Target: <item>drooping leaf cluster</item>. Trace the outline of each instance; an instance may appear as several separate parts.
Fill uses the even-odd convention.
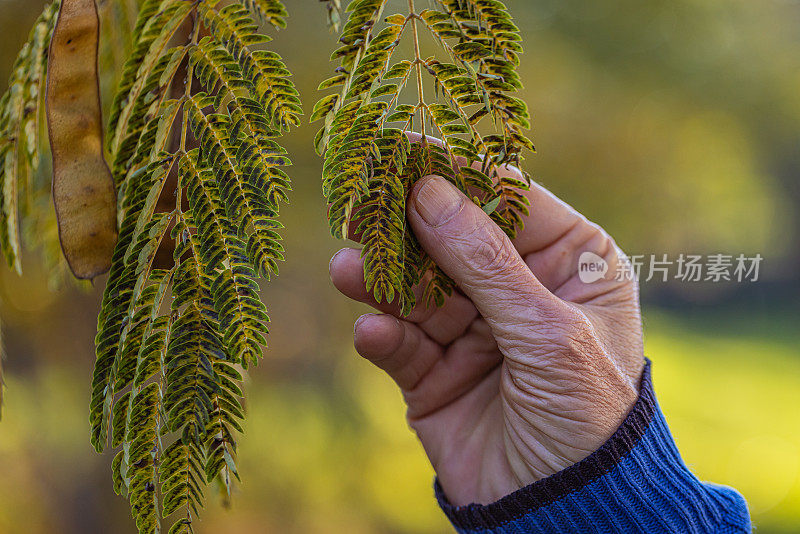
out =
[[[104,26],[101,56],[112,63],[127,58],[111,77],[119,80],[110,109],[105,148],[117,191],[119,235],[99,317],[90,414],[94,448],[119,448],[112,463],[114,489],[129,500],[139,532],[160,532],[162,519],[168,519],[171,533],[191,532],[209,483],[217,483],[229,493],[236,470],[236,442],[244,415],[241,369],[256,363],[266,343],[268,314],[258,295],[258,280],[275,274],[283,252],[280,240],[279,208],[289,195],[290,181],[283,168],[291,164],[277,138],[300,121],[300,99],[282,59],[267,48],[270,38],[258,32],[259,23],[278,29],[286,26],[286,10],[280,0],[122,0],[118,3],[100,2]],[[312,119],[325,119],[315,144],[325,155],[323,187],[330,203],[329,218],[334,236],[357,236],[364,243],[365,277],[377,300],[398,301],[407,313],[415,303],[414,286],[425,284],[424,300],[441,303],[453,286],[420,248],[405,222],[405,195],[421,176],[441,174],[473,198],[511,235],[527,209],[523,182],[499,177],[500,166],[520,163],[523,150],[534,148],[521,131],[529,127],[526,106],[512,94],[521,87],[516,71],[520,49],[518,32],[503,4],[494,0],[434,0],[435,8],[417,11],[412,0],[406,13],[383,17],[387,0],[352,0],[334,59],[341,61],[334,77],[322,83],[320,89],[339,88],[317,104]],[[0,178],[2,194],[0,245],[9,264],[20,270],[20,220],[45,221],[32,223],[38,241],[57,244],[54,220],[49,210],[49,173],[36,173],[42,165],[42,100],[48,45],[59,6],[48,5],[15,63],[9,91],[0,101]],[[418,29],[429,32],[439,46],[438,56],[422,57]],[[325,0],[331,26],[339,30],[343,17],[342,0]],[[415,46],[412,58],[396,58],[404,37]],[[414,79],[418,88],[415,104],[402,98]],[[410,142],[407,130],[422,133],[422,142]],[[433,84],[433,98],[424,94],[426,84]]]
[[[120,448],[112,464],[115,491],[128,498],[139,532],[158,532],[163,518],[170,519],[170,533],[191,532],[209,483],[217,483],[229,494],[233,478],[237,478],[236,447],[244,415],[241,368],[256,364],[266,343],[268,314],[259,296],[257,280],[275,274],[283,253],[277,216],[290,191],[290,179],[282,168],[292,164],[275,138],[299,122],[300,100],[281,57],[264,47],[272,39],[258,32],[259,22],[281,29],[288,13],[278,0],[217,1],[143,0],[135,23],[131,52],[125,64],[109,117],[107,145],[118,194],[120,229],[98,322],[97,349],[90,410],[93,444],[99,452],[109,445]]]
[[[528,186],[527,181],[503,177],[497,170],[506,165],[521,165],[523,151],[535,149],[523,132],[530,127],[527,106],[513,94],[523,86],[516,71],[522,50],[520,35],[506,6],[497,0],[435,0],[433,8],[417,11],[413,0],[409,0],[407,12],[385,16],[386,0],[353,0],[347,7],[348,18],[331,59],[340,61],[334,76],[320,83],[320,90],[335,88],[339,90],[322,98],[315,107],[311,119],[325,121],[316,138],[317,151],[324,155],[323,190],[329,202],[328,220],[334,237],[353,237],[362,241],[365,279],[377,301],[397,301],[407,314],[415,304],[414,284],[425,281],[424,301],[441,304],[453,285],[421,251],[405,222],[405,199],[411,186],[427,172],[442,175],[485,208],[508,235],[514,235],[529,207],[523,192]],[[423,57],[420,32],[427,31],[439,47],[437,54]],[[413,44],[414,55],[401,58],[399,50],[405,37]],[[405,96],[408,85],[416,86],[416,96],[411,104]],[[422,135],[420,143],[410,143],[407,134],[410,130]],[[427,96],[425,86],[434,86]]]
[[[38,234],[38,243],[30,238],[27,242],[41,249],[46,260],[58,262],[60,257],[54,218],[48,217],[50,204],[49,181],[44,173],[38,172],[42,158],[40,152],[42,132],[45,73],[47,61],[47,50],[59,8],[57,1],[45,7],[35,24],[14,63],[6,92],[0,99],[0,248],[9,266],[21,275],[21,234],[27,238]],[[0,418],[2,414],[3,395],[2,347],[0,342]],[[21,216],[26,221],[24,226],[20,221]],[[20,232],[21,225],[26,231]]]
[[[104,111],[109,108],[114,91],[122,73],[121,71],[132,45],[131,37],[133,28],[142,0],[96,0],[99,14],[100,26],[99,51],[98,58],[101,93]]]
[[[2,212],[0,216],[0,247],[9,266],[21,274],[21,242],[24,238],[27,244],[42,249],[50,258],[60,258],[54,220],[50,213],[50,175],[46,172],[39,172],[40,167],[48,165],[42,153],[44,118],[43,114],[48,47],[58,14],[59,2],[55,1],[46,7],[35,23],[27,41],[23,46],[14,63],[7,91],[0,100],[0,189],[2,193]]]

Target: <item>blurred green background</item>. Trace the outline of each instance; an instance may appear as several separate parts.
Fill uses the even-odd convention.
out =
[[[629,254],[763,254],[760,282],[739,284],[648,283],[642,285],[647,355],[653,360],[656,389],[684,458],[701,478],[735,486],[746,495],[759,533],[800,532],[800,247],[800,3],[796,0],[507,0],[526,39],[521,71],[535,122],[532,134],[540,153],[526,161],[535,178],[609,231]],[[249,415],[241,447],[243,481],[229,511],[213,501],[197,531],[243,533],[437,533],[449,530],[432,497],[432,472],[404,421],[402,400],[389,381],[358,358],[352,348],[352,322],[364,309],[337,294],[327,279],[327,259],[341,245],[329,237],[318,179],[320,164],[310,147],[315,128],[306,125],[285,140],[295,160],[293,204],[285,210],[287,260],[280,276],[263,290],[273,320],[269,351],[247,381]],[[87,406],[99,290],[49,289],[29,257],[24,278],[0,272],[7,394],[0,434],[0,533],[133,533],[128,505],[112,493],[108,455],[95,455],[88,442]],[[323,8],[314,0],[287,0],[292,22],[274,43],[292,67],[309,110],[316,98],[315,85],[334,68],[326,59],[337,38],[326,31]],[[0,77],[3,81],[42,3],[34,0],[0,0]]]

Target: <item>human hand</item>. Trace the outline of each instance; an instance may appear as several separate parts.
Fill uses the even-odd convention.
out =
[[[334,284],[345,296],[369,304],[383,313],[360,316],[355,326],[355,347],[360,354],[388,373],[401,389],[407,404],[409,424],[416,432],[452,505],[487,504],[584,459],[611,437],[635,402],[644,362],[637,283],[629,278],[618,280],[619,252],[611,237],[540,186],[534,185],[528,194],[533,210],[513,244],[482,210],[441,177],[425,177],[414,186],[407,203],[408,220],[423,248],[459,286],[442,308],[426,308],[422,302],[404,319],[395,305],[377,304],[365,287],[359,250],[343,249],[332,258],[329,270]],[[592,251],[610,265],[602,280],[584,284],[578,276],[579,256]],[[519,176],[519,171],[509,168],[502,171]]]

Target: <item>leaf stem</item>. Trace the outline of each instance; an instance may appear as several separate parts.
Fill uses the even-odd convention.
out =
[[[411,21],[414,43],[415,62],[417,75],[418,105],[420,116],[421,135],[425,138],[425,125],[424,98],[424,90],[420,48],[417,24],[417,15],[415,9],[415,4],[414,0],[408,0],[409,15]]]
[[[185,91],[184,95],[186,99],[191,97],[194,75],[194,64],[190,56],[187,60],[187,68],[185,84]],[[189,46],[196,45],[198,41],[200,27],[199,20],[199,14],[195,6],[192,15],[192,22],[193,24],[189,44]],[[181,153],[185,153],[186,149],[186,138],[188,126],[188,121],[184,104],[184,121],[181,129],[180,148]],[[180,212],[180,191],[178,191],[177,200],[178,209]]]

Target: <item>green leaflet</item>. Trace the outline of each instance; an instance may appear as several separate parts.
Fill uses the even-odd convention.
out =
[[[192,10],[191,4],[180,0],[164,0],[160,2],[144,0],[136,25],[137,31],[133,52],[124,66],[109,120],[108,135],[109,149],[111,153],[116,155],[124,138],[129,132],[129,125],[142,118],[134,114],[139,98],[143,97],[143,89],[151,71],[155,67],[183,22]]]
[[[321,0],[325,2],[328,15],[328,24],[333,31],[339,32],[343,13],[342,0]]]
[[[204,5],[199,8],[204,22],[213,34],[214,41],[220,43],[229,54],[228,63],[238,62],[239,74],[248,82],[251,95],[262,107],[266,114],[268,124],[272,129],[282,130],[299,125],[299,116],[302,112],[299,94],[289,79],[291,75],[280,57],[271,51],[253,48],[269,41],[268,37],[257,33],[257,28],[245,9],[236,4],[231,4],[217,11]],[[265,6],[263,12],[285,13],[281,8],[266,9],[277,2],[263,2]],[[273,25],[283,27],[275,22],[283,18],[272,16]]]
[[[236,0],[240,3],[245,6],[256,15],[260,22],[269,24],[278,29],[285,28],[286,24],[285,18],[288,14],[282,2],[278,0]]]
[[[277,138],[290,127],[299,124],[300,99],[281,57],[263,48],[271,39],[257,31],[259,21],[280,29],[286,25],[286,10],[278,0],[245,0],[229,3],[143,0],[135,26],[132,54],[123,71],[111,113],[108,142],[119,194],[120,220],[119,236],[99,317],[90,412],[93,445],[100,452],[108,445],[121,448],[111,465],[115,491],[128,498],[139,532],[160,532],[162,520],[168,518],[169,532],[190,532],[203,506],[207,484],[218,481],[227,494],[239,474],[236,465],[236,443],[244,417],[241,369],[257,363],[267,342],[269,315],[259,296],[258,280],[276,274],[283,256],[278,215],[292,188],[284,168],[292,164]],[[184,71],[194,79],[194,84],[183,83]],[[208,33],[200,39],[200,23]],[[175,88],[185,87],[178,97]]]
[[[488,215],[492,215],[498,207],[502,199],[502,198],[499,194],[497,197],[483,205],[483,209]]]
[[[9,266],[21,274],[20,248],[21,244],[19,219],[23,217],[39,223],[45,216],[42,212],[47,209],[46,201],[42,203],[42,196],[49,200],[49,180],[42,180],[37,173],[39,165],[40,132],[44,121],[41,113],[48,47],[59,9],[59,2],[54,2],[46,7],[34,25],[26,42],[15,61],[9,81],[9,88],[0,101],[0,191],[2,195],[2,213],[0,217],[0,246]],[[27,240],[31,245],[35,241]]]
[[[405,224],[405,197],[418,178],[434,173],[445,177],[483,207],[508,235],[513,236],[528,212],[527,181],[500,177],[498,169],[506,165],[521,165],[523,151],[535,149],[522,131],[530,127],[527,106],[513,94],[522,87],[516,68],[522,51],[520,35],[506,6],[495,0],[435,0],[431,9],[416,10],[411,0],[408,12],[382,16],[388,0],[353,0],[347,7],[348,17],[332,59],[340,61],[334,76],[320,83],[320,90],[336,88],[338,92],[325,95],[314,108],[310,120],[324,122],[314,141],[318,152],[324,155],[322,185],[329,204],[328,217],[332,235],[341,238],[352,237],[362,242],[366,285],[378,302],[395,302],[408,314],[418,300],[413,288],[429,273],[421,295],[425,304],[442,304],[453,284],[426,256]],[[449,60],[421,56],[419,49],[419,33],[427,30]],[[397,59],[397,49],[405,37],[414,43],[414,57]],[[416,86],[416,104],[410,105],[402,96],[410,84]],[[422,133],[422,141],[411,146],[406,131]],[[329,2],[328,8],[335,26],[340,5]],[[426,136],[440,138],[436,145]],[[487,134],[482,123],[494,130]],[[426,95],[425,85],[433,87]]]

